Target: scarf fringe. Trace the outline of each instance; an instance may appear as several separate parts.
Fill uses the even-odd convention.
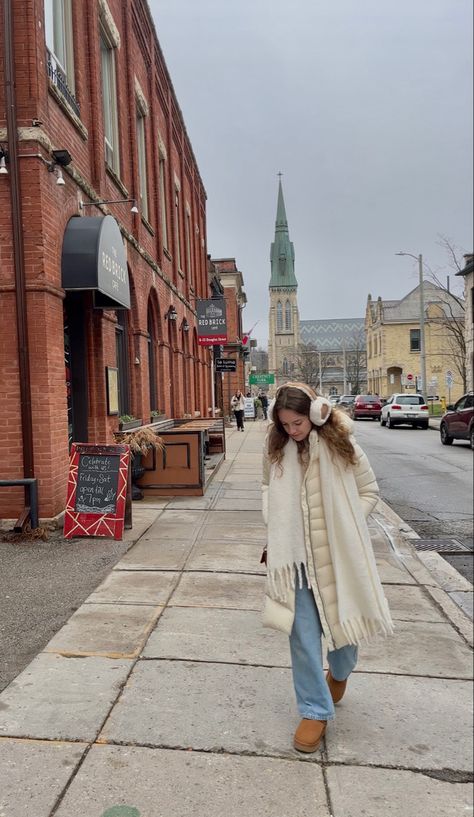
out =
[[[311,588],[310,580],[302,564],[293,563],[288,565],[268,571],[267,577],[270,597],[277,601],[282,602],[286,602],[290,593],[295,590],[295,576],[298,575],[298,585],[300,589],[303,587],[304,576],[306,576],[307,586]]]
[[[363,617],[338,622],[345,636],[350,644],[359,645],[364,642],[368,643],[375,639],[379,635],[385,637],[393,635],[394,629],[390,616],[384,618],[370,619]]]

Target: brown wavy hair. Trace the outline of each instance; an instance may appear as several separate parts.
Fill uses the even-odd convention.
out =
[[[277,392],[275,404],[273,408],[273,422],[270,427],[268,439],[268,452],[270,461],[280,465],[283,457],[283,450],[289,438],[280,421],[278,412],[282,409],[288,409],[309,418],[311,399],[302,389],[303,388],[313,395],[313,400],[318,396],[310,386],[294,382],[281,387]],[[354,447],[350,439],[350,434],[345,417],[341,411],[333,407],[329,417],[324,425],[317,427],[312,424],[312,426],[326,443],[332,454],[340,457],[346,465],[355,465],[357,461]],[[297,442],[299,459],[303,464],[307,464],[309,457],[309,441],[308,437],[303,441]]]

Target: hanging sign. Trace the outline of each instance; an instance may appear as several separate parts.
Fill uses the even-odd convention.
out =
[[[230,358],[219,358],[215,360],[215,367],[217,372],[236,372],[237,368],[237,360]]]
[[[84,536],[103,536],[121,539],[123,534],[129,467],[130,448],[126,445],[98,445],[73,443],[71,449],[64,528],[65,538]]]
[[[224,298],[213,298],[215,299],[197,300],[196,304],[197,318],[198,344],[207,346],[225,344],[227,340],[226,305]]]

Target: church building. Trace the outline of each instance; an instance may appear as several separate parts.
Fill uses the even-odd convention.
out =
[[[366,389],[367,374],[366,369],[366,345],[363,318],[312,320],[300,321],[297,300],[298,283],[295,274],[295,253],[293,244],[290,239],[281,181],[280,176],[274,241],[271,245],[271,277],[269,287],[270,304],[268,352],[268,371],[275,374],[275,387],[291,380],[302,380],[326,395],[340,395],[347,392],[357,393]]]
[[[269,286],[270,300],[268,356],[269,372],[275,373],[276,386],[293,378],[295,365],[294,360],[299,344],[299,315],[297,301],[297,282],[294,269],[295,257],[294,246],[290,240],[282,187],[280,177],[274,241],[271,246],[271,278]]]

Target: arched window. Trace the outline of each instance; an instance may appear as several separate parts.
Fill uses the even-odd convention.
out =
[[[158,411],[157,370],[156,339],[155,322],[151,305],[149,302],[148,309],[147,325],[148,333],[148,358],[149,380],[149,389],[150,411]]]
[[[282,374],[286,376],[290,375],[289,374],[289,367],[287,358],[284,358],[282,364]]]
[[[285,329],[287,330],[291,330],[292,326],[292,313],[291,304],[289,300],[287,300],[285,306]]]
[[[277,317],[276,321],[277,327],[277,332],[281,332],[283,329],[283,314],[282,303],[278,300],[277,307]]]

